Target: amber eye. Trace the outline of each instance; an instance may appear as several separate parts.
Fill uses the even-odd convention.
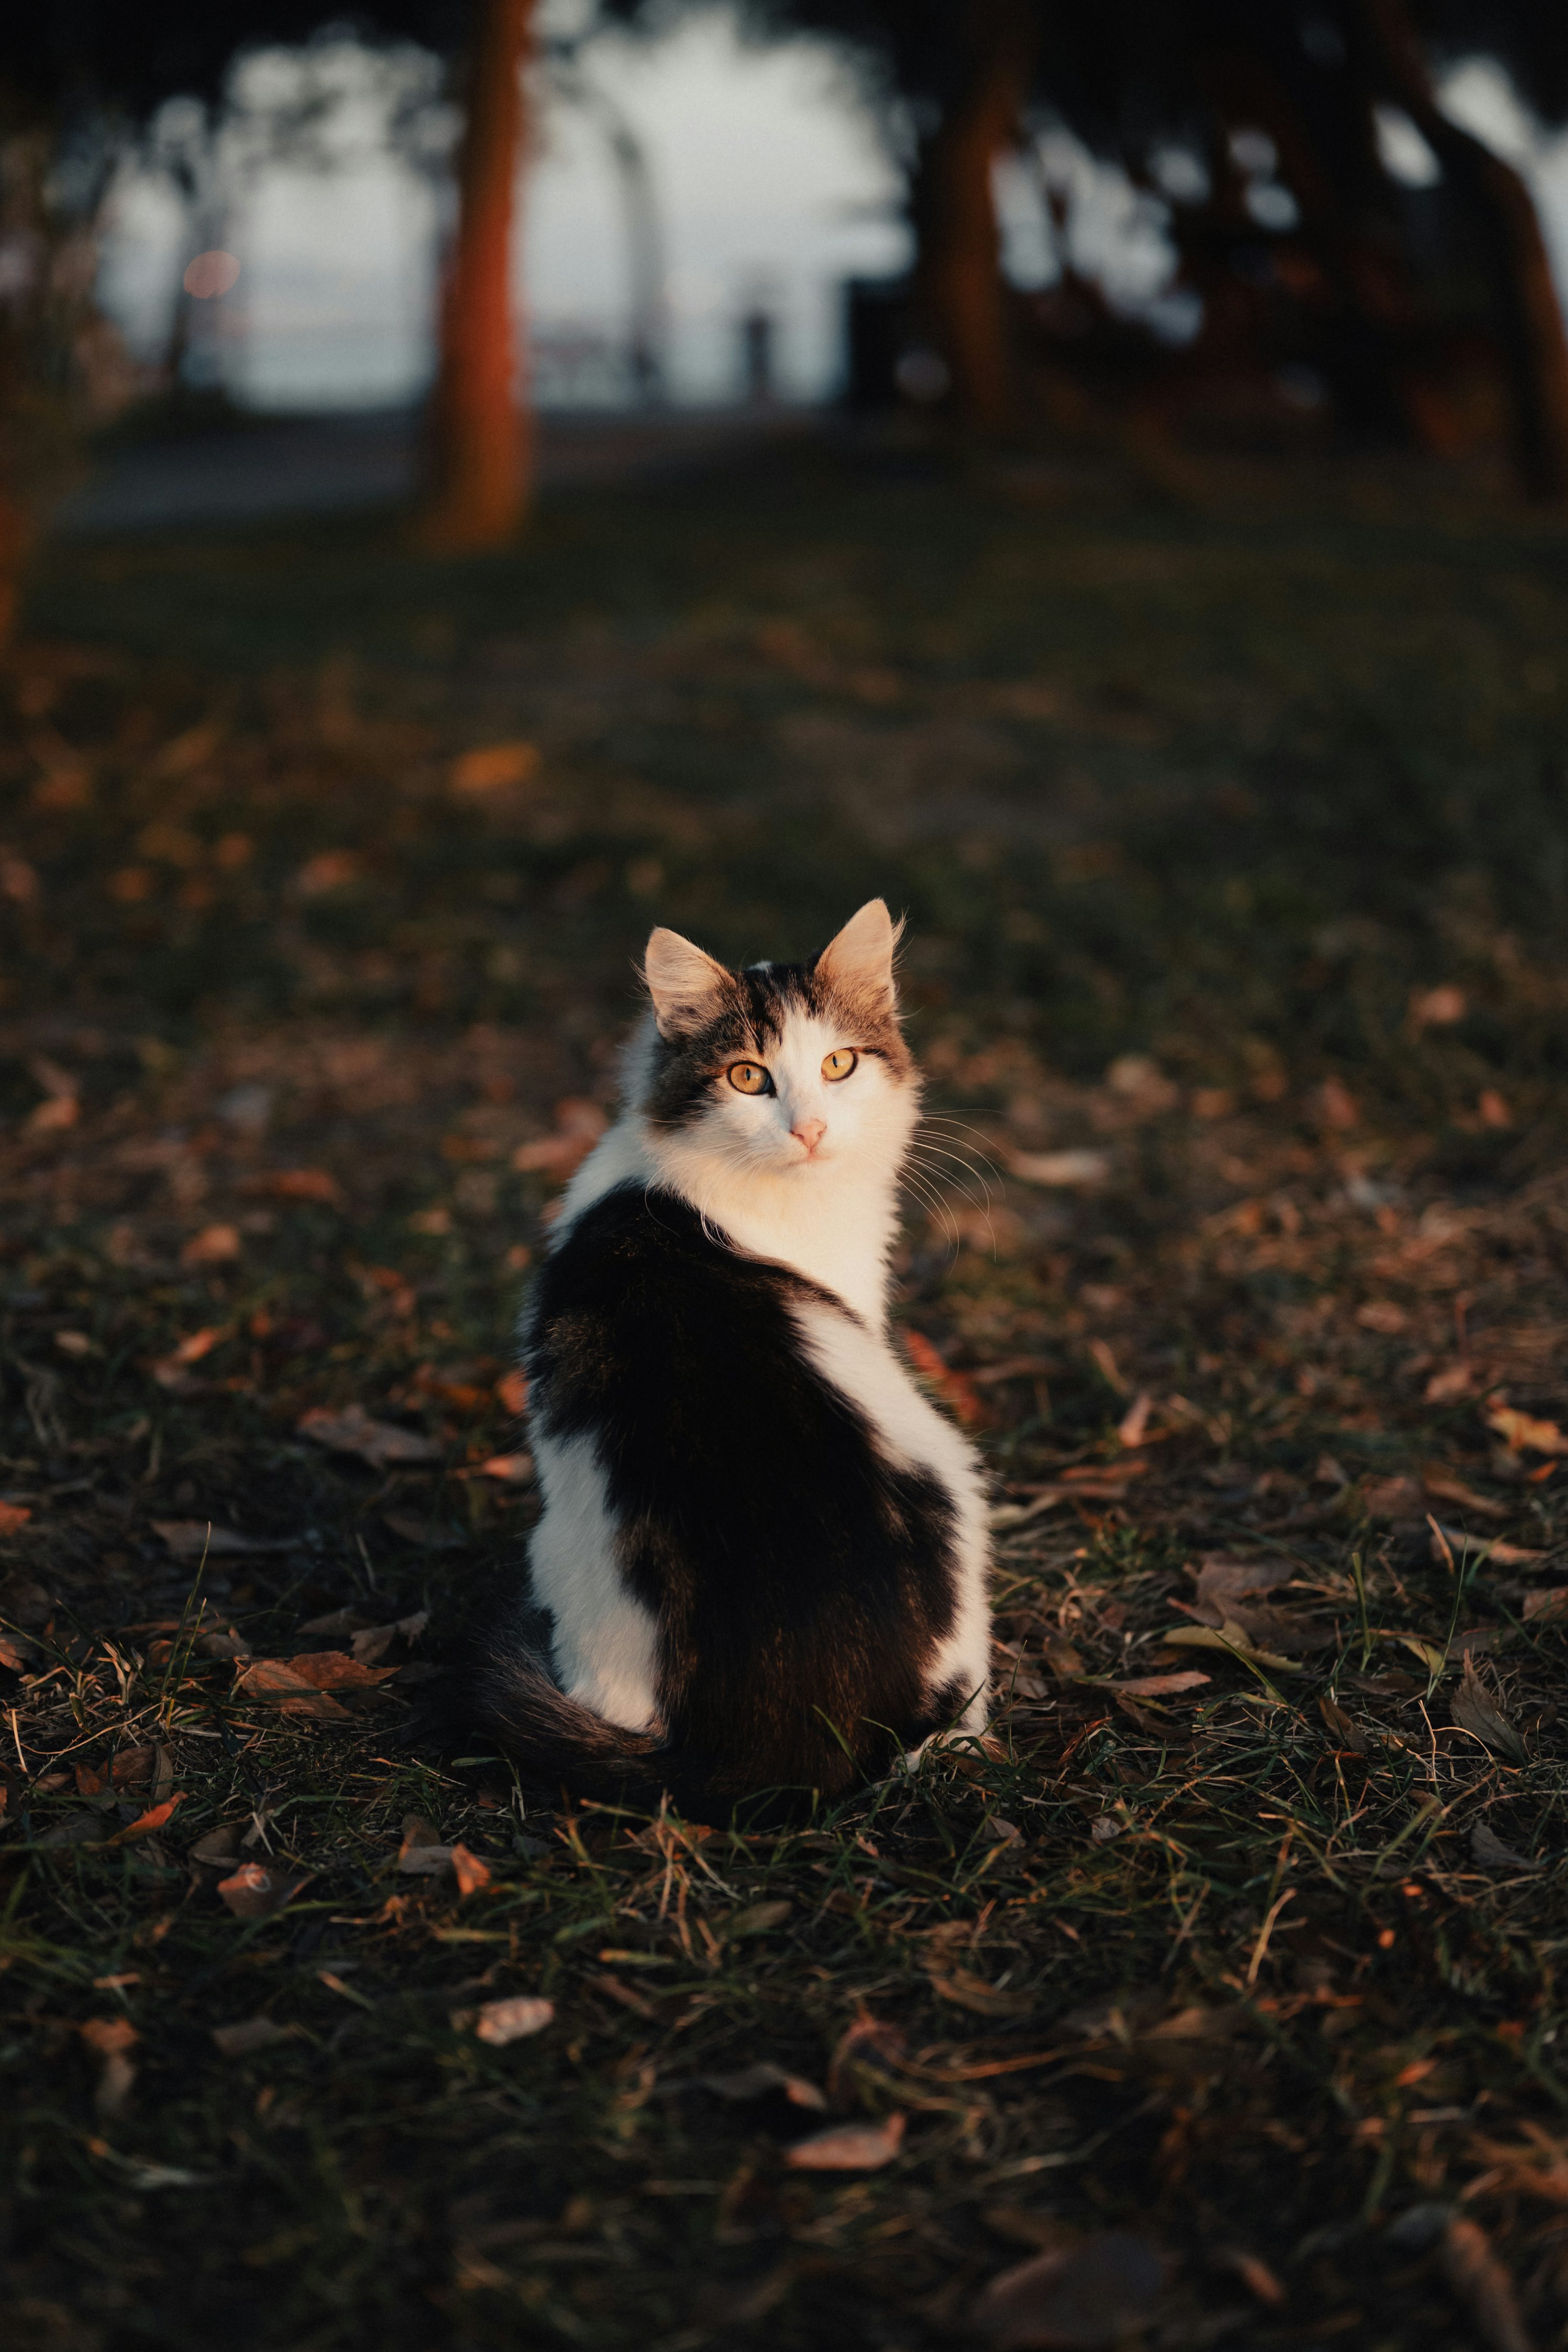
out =
[[[853,1049],[840,1048],[827,1055],[822,1063],[822,1076],[830,1082],[838,1081],[847,1077],[857,1066],[858,1056]]]
[[[761,1096],[772,1092],[772,1080],[764,1066],[752,1062],[739,1062],[730,1067],[727,1075],[731,1085],[737,1090],[748,1096]]]

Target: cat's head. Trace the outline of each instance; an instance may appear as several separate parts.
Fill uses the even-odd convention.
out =
[[[810,964],[760,964],[732,971],[673,930],[656,929],[649,939],[643,969],[654,1018],[633,1081],[638,1107],[656,1142],[743,1173],[797,1176],[805,1183],[827,1169],[881,1171],[896,1163],[915,1120],[918,1079],[900,1027],[893,961],[900,932],[880,898],[864,905]]]

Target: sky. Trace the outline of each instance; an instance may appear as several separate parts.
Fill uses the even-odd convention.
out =
[[[653,40],[611,37],[594,43],[585,73],[592,100],[547,95],[523,187],[515,268],[529,320],[540,396],[577,404],[624,398],[631,279],[628,233],[605,123],[617,116],[633,129],[647,163],[663,257],[668,392],[681,402],[725,402],[740,393],[742,314],[761,308],[773,319],[777,391],[785,398],[820,399],[837,386],[844,278],[896,273],[909,257],[897,178],[849,77],[828,47],[805,41],[765,48],[743,42],[725,12],[713,8]],[[144,172],[123,178],[103,259],[102,298],[144,357],[163,349],[180,274],[197,243],[226,247],[242,265],[234,291],[198,309],[195,357],[245,404],[265,409],[392,406],[417,398],[428,379],[436,268],[447,203],[441,172],[411,168],[385,152],[376,88],[362,55],[347,45],[319,66],[342,99],[332,121],[333,169],[246,163],[236,133],[229,176],[237,193],[194,232],[163,181]],[[1074,258],[1130,303],[1157,297],[1170,257],[1152,207],[1121,179],[1058,141],[1053,164],[1074,186]],[[1568,292],[1568,136],[1547,139],[1532,126],[1493,67],[1463,66],[1444,87],[1449,110],[1524,168],[1534,184],[1563,288]],[[1009,270],[1021,282],[1047,280],[1057,268],[1031,175],[1016,165],[997,177]],[[1384,157],[1417,184],[1426,169],[1419,135],[1400,117],[1384,125]],[[262,59],[246,86],[257,108],[279,95],[292,68]]]

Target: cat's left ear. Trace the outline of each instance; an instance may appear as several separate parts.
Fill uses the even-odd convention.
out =
[[[893,968],[894,954],[903,929],[902,919],[895,926],[885,901],[878,898],[863,906],[832,940],[817,959],[814,974],[841,994],[853,999],[869,998],[891,1009],[897,1003]]]

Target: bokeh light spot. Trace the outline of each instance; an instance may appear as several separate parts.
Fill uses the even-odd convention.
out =
[[[184,290],[195,299],[206,299],[225,294],[235,285],[240,273],[241,263],[235,256],[222,249],[210,249],[195,256],[186,268],[183,280]]]

